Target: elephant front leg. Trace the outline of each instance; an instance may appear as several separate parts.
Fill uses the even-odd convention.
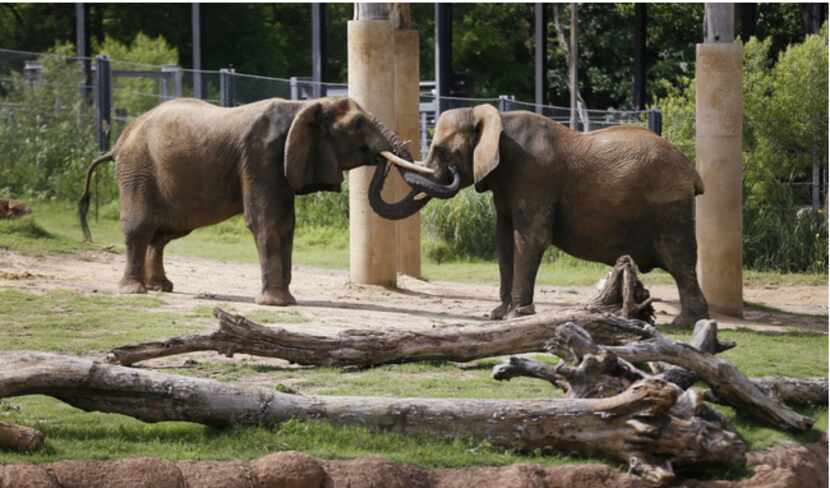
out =
[[[501,320],[509,313],[512,302],[513,270],[514,243],[513,240],[513,226],[509,213],[497,210],[496,247],[499,265],[500,279],[500,305],[490,312],[489,318],[495,320]]]
[[[287,306],[297,304],[289,289],[291,278],[291,257],[293,244],[294,222],[293,198],[289,201],[283,201],[276,204],[272,208],[249,220],[249,225],[256,241],[261,268],[262,291],[256,299],[256,303],[262,305]]]
[[[526,225],[517,225],[514,231],[513,283],[511,297],[512,306],[508,318],[535,314],[535,307],[533,303],[535,282],[538,270],[543,254],[552,241],[552,222],[538,215],[534,220]],[[514,218],[514,223],[518,220]]]

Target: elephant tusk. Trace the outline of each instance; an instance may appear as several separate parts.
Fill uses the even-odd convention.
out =
[[[380,154],[390,162],[400,167],[416,172],[429,175],[432,175],[436,172],[432,169],[412,163],[401,158],[388,151],[381,151]]]

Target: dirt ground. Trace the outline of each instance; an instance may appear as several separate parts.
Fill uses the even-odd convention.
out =
[[[345,329],[390,327],[429,328],[459,323],[486,322],[485,313],[498,304],[498,286],[425,281],[406,276],[400,276],[398,289],[350,284],[348,271],[294,266],[292,291],[299,305],[282,309],[297,312],[309,321],[285,325],[307,331],[334,332]],[[175,292],[160,294],[168,308],[187,312],[198,306],[230,307],[242,314],[257,309],[275,309],[256,305],[253,300],[260,287],[259,265],[252,263],[233,263],[190,257],[172,256],[166,258],[167,275],[175,285]],[[79,255],[61,255],[27,256],[0,250],[0,287],[34,291],[57,289],[74,290],[85,293],[116,293],[118,281],[123,270],[124,255],[102,252],[90,252]],[[828,332],[828,290],[826,286],[766,286],[744,288],[744,298],[748,305],[743,319],[713,314],[722,328],[748,328],[778,332],[797,330]],[[550,311],[578,306],[588,300],[597,290],[588,286],[539,286],[536,292],[537,311]],[[673,285],[649,285],[647,274],[641,277],[655,298],[658,323],[668,323],[679,311],[677,291]]]

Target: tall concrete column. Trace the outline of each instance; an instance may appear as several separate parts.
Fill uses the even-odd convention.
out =
[[[396,29],[389,20],[370,20],[360,16],[360,20],[348,21],[348,93],[353,99],[385,125],[394,129],[397,125],[397,117],[395,108],[396,92],[395,62],[394,55]],[[373,212],[368,201],[368,188],[374,171],[374,167],[360,167],[349,172],[350,261],[350,275],[353,283],[392,286],[396,285],[397,251],[397,235],[395,222],[382,218]],[[391,180],[384,185],[383,196],[388,201],[396,198],[399,191]]]
[[[420,121],[419,116],[420,92],[419,34],[416,30],[399,29],[395,31],[395,52],[396,96],[395,101],[397,121],[396,130],[403,139],[411,141],[407,147],[414,159],[420,159]],[[421,225],[420,214],[416,213],[412,216],[397,222],[398,250],[398,272],[421,278]],[[396,182],[398,189],[397,201],[409,192],[408,186],[401,180]],[[394,171],[396,178],[400,178],[398,172]]]
[[[705,193],[696,199],[696,232],[698,247],[698,278],[711,310],[733,316],[742,316],[743,309],[742,288],[742,142],[741,138],[743,114],[742,91],[742,68],[743,46],[734,42],[732,4],[706,4],[706,42],[697,45],[696,58],[696,167],[704,182]]]

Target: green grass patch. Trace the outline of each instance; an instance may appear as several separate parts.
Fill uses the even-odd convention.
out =
[[[68,239],[65,235],[56,234],[47,230],[37,221],[33,215],[27,215],[17,219],[0,220],[0,248],[26,252],[59,252],[70,253],[92,248],[79,240]]]
[[[245,314],[246,318],[264,324],[306,323],[310,321],[310,319],[297,312],[291,311],[254,310],[254,311]]]
[[[123,296],[103,294],[82,294],[59,290],[40,294],[0,288],[0,343],[5,350],[36,350],[84,354],[109,350],[114,347],[141,340],[160,339],[192,332],[201,329],[195,323],[175,313],[157,310],[164,303],[160,299],[148,296]]]

